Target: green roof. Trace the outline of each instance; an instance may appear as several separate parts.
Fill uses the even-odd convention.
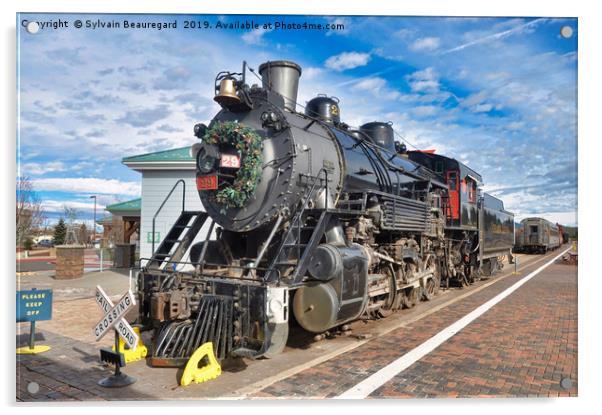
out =
[[[108,216],[97,220],[96,223],[100,225],[108,224],[112,224],[113,218],[112,216]]]
[[[110,212],[119,211],[141,211],[141,198],[137,198],[129,201],[117,203],[108,206],[104,209]]]
[[[190,154],[190,146],[180,148],[168,150],[128,157],[122,159],[122,162],[161,162],[194,161]]]

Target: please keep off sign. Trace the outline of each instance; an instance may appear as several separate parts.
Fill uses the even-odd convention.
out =
[[[22,290],[16,292],[16,304],[17,308],[16,317],[17,322],[29,322],[43,320],[50,320],[52,315],[52,290],[38,290],[34,289],[32,290]]]

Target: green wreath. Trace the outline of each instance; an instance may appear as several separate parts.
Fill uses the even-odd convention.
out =
[[[262,169],[262,137],[252,129],[236,122],[228,121],[224,122],[216,122],[212,128],[208,129],[203,137],[203,141],[209,144],[216,145],[221,143],[228,144],[234,144],[241,158],[241,166],[232,184],[230,184],[214,192],[215,200],[226,208],[235,207],[242,207],[254,194],[261,177]]]

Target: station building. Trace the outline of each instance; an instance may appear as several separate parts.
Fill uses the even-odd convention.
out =
[[[190,153],[190,147],[179,148],[127,157],[121,160],[124,165],[136,171],[141,173],[141,198],[109,206],[105,208],[114,215],[119,215],[124,219],[124,235],[127,235],[125,229],[136,229],[139,234],[139,252],[140,258],[150,258],[152,251],[153,232],[152,227],[153,218],[165,200],[162,210],[156,215],[154,240],[156,249],[179,216],[182,210],[183,192],[184,187],[180,184],[176,187],[170,197],[166,198],[178,180],[183,179],[185,186],[184,209],[190,211],[200,211],[204,210],[196,189],[195,161]],[[203,241],[206,237],[207,230],[205,226],[196,237],[195,242]]]

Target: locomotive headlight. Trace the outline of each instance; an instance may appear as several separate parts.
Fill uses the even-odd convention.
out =
[[[273,111],[266,111],[261,114],[260,118],[262,122],[262,128],[271,128],[277,130],[275,131],[280,131],[282,128],[282,122],[281,118],[279,114]]]
[[[272,111],[266,111],[261,114],[261,117],[260,117],[263,122],[277,122],[279,119],[279,115]]]
[[[214,169],[218,155],[218,148],[213,145],[203,145],[199,150],[197,154],[197,168],[200,173],[205,174],[209,173]]]
[[[194,135],[198,138],[203,138],[203,137],[207,130],[207,126],[205,124],[201,123],[194,125]]]

